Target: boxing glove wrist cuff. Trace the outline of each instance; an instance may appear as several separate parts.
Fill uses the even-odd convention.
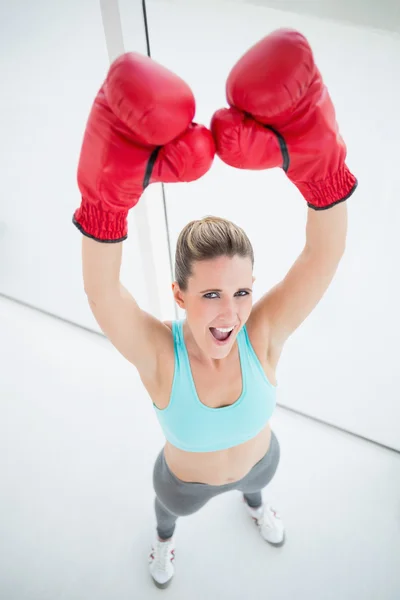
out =
[[[348,199],[353,193],[357,186],[357,180],[345,164],[336,173],[327,179],[314,182],[293,182],[302,194],[306,201],[309,207],[315,210],[323,210],[328,209]]]
[[[123,210],[119,211],[106,211],[102,209],[101,205],[95,205],[86,201],[83,197],[81,207],[76,210],[73,216],[73,223],[84,235],[103,243],[116,243],[121,242],[127,239],[127,221],[128,211]]]

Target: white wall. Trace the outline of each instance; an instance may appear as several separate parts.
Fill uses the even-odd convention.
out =
[[[347,251],[333,284],[318,307],[291,339],[283,355],[278,374],[280,403],[393,447],[400,448],[400,409],[396,399],[399,381],[397,337],[400,332],[398,311],[400,292],[396,257],[400,255],[398,228],[400,214],[395,177],[398,159],[400,85],[394,76],[400,66],[400,38],[364,29],[246,4],[219,1],[215,3],[148,0],[148,7],[152,53],[156,60],[161,60],[185,78],[193,88],[198,102],[197,119],[208,124],[215,109],[225,105],[225,80],[230,68],[246,49],[275,28],[285,26],[297,28],[307,36],[334,102],[341,131],[348,146],[348,164],[359,179],[359,188],[348,203],[350,224]],[[299,193],[279,170],[255,173],[232,170],[217,159],[211,172],[189,189],[170,186],[166,191],[171,240],[174,245],[180,230],[188,220],[211,213],[231,218],[246,230],[255,247],[256,298],[282,279],[303,247],[307,207]]]
[[[400,10],[398,0],[381,0],[378,2],[375,0],[333,0],[233,0],[236,2],[258,5],[270,8],[302,14],[350,23],[357,26],[366,26],[370,28],[379,29],[395,32],[400,32]]]
[[[400,65],[400,43],[396,36],[237,2],[191,0],[147,1],[152,56],[188,80],[197,98],[196,120],[208,124],[215,109],[225,105],[224,81],[233,63],[251,44],[278,26],[295,26],[308,36],[336,107],[340,127],[349,147],[348,163],[359,179],[359,188],[349,202],[350,223],[347,252],[328,294],[287,345],[278,373],[280,403],[399,449],[400,411],[396,398],[398,385],[397,352],[399,291],[396,258],[400,253],[397,231],[399,208],[395,178],[398,157],[400,87],[395,77]],[[40,0],[33,4],[22,0],[1,8],[0,63],[3,93],[0,98],[0,157],[2,168],[2,191],[0,201],[0,292],[98,331],[83,294],[80,259],[80,235],[71,224],[72,211],[80,204],[76,170],[82,136],[93,98],[107,71],[111,44],[146,53],[141,1],[121,0],[119,4],[123,37],[117,32],[116,1],[76,0],[67,4]],[[233,170],[217,160],[212,170],[197,183],[166,186],[169,233],[174,248],[178,233],[188,220],[212,213],[231,218],[246,229],[255,246],[256,299],[284,276],[303,247],[306,212],[305,203],[280,170],[254,173]],[[144,308],[160,307],[162,318],[174,318],[160,185],[151,187],[144,204],[130,215],[130,238],[124,245],[122,280]],[[142,248],[150,239],[159,298],[154,297],[148,269],[142,261]],[[150,214],[151,228],[146,230],[146,213]],[[107,21],[104,33],[101,9]]]

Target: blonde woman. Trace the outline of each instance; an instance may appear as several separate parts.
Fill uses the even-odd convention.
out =
[[[334,110],[305,38],[295,31],[281,30],[263,39],[239,60],[227,79],[227,96],[230,108],[215,112],[210,130],[192,122],[196,106],[191,91],[181,79],[148,58],[132,53],[121,56],[112,66],[92,108],[84,138],[77,176],[83,202],[74,215],[74,223],[83,234],[83,270],[85,290],[93,313],[105,335],[137,369],[167,439],[155,462],[153,475],[157,534],[149,559],[150,573],[157,587],[167,588],[174,574],[176,519],[195,513],[216,495],[237,490],[264,540],[279,547],[286,538],[280,515],[262,499],[262,491],[273,478],[279,462],[279,442],[268,424],[276,404],[276,368],[285,342],[317,304],[331,283],[346,246],[347,220],[346,200],[356,188],[356,180],[345,165],[346,148],[337,131]],[[309,204],[305,248],[283,280],[253,305],[252,297],[254,256],[250,241],[242,229],[226,219],[207,217],[189,223],[178,236],[173,292],[176,303],[186,312],[183,320],[163,323],[141,309],[119,280],[123,242],[127,235],[127,213],[138,201],[145,187],[152,182],[192,181],[202,176],[211,166],[216,148],[219,157],[233,167],[251,169],[283,168]]]

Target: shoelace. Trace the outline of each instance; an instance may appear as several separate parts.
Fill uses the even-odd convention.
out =
[[[278,513],[271,506],[267,505],[264,507],[264,511],[262,516],[258,523],[261,525],[265,525],[270,528],[274,528],[275,524],[275,519],[280,519],[280,517]]]

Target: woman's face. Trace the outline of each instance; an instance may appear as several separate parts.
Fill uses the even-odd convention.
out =
[[[193,273],[188,282],[187,291],[181,291],[177,283],[173,284],[174,297],[179,306],[185,310],[188,324],[195,341],[202,351],[212,358],[217,359],[223,358],[228,355],[235,341],[239,329],[246,323],[252,308],[252,289],[254,280],[252,272],[251,259],[236,255],[232,257],[224,256],[205,261],[195,262],[192,269]],[[233,328],[232,333],[218,331],[220,328],[227,329]]]

